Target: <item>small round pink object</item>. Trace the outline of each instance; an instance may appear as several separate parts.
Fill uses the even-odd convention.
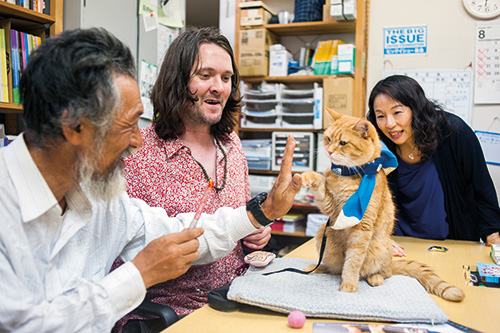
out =
[[[303,312],[296,310],[297,311],[292,311],[288,316],[288,322],[291,328],[302,328],[305,323],[306,319],[306,318]]]

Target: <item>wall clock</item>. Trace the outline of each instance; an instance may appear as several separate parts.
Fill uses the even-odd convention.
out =
[[[472,16],[476,18],[483,19],[491,19],[496,17],[500,15],[500,0],[462,0],[463,5],[467,12]]]

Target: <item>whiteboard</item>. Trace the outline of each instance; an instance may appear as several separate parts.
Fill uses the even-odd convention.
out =
[[[461,117],[464,121],[470,125],[472,104],[473,88],[473,74],[471,68],[465,69],[401,69],[383,70],[383,78],[393,75],[405,75],[414,78],[420,84],[428,98],[437,101],[447,111],[455,114]]]

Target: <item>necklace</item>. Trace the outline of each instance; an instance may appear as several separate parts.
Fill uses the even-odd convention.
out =
[[[218,192],[223,190],[225,186],[226,182],[227,172],[227,155],[217,138],[215,138],[216,143],[219,148],[222,152],[224,160],[224,172],[223,179],[222,183],[220,187],[216,186],[212,187]],[[193,157],[195,161],[200,167],[203,173],[206,180],[210,183],[210,178],[207,172],[201,163],[199,162]]]
[[[414,156],[413,152],[415,149],[415,145],[413,145],[413,146],[409,154],[408,153],[408,158],[411,158],[409,159],[414,160],[415,156]]]

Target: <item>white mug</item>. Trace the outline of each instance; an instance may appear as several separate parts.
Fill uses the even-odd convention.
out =
[[[279,23],[282,24],[288,24],[290,22],[289,19],[289,12],[287,11],[280,11],[278,14]]]

